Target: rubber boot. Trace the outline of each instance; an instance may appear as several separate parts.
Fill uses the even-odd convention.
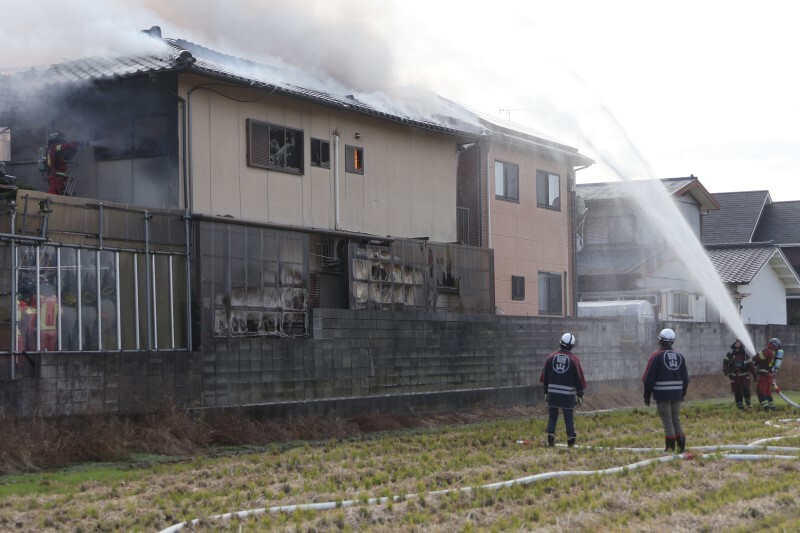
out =
[[[675,447],[676,441],[674,437],[665,437],[665,452],[671,451],[675,452]]]
[[[547,446],[549,447],[553,447],[555,443],[555,435],[553,434],[548,434],[547,437]]]
[[[567,440],[567,444],[569,448],[575,447],[574,446],[576,439],[576,435],[571,435],[573,436],[568,436]]]
[[[679,436],[681,437],[677,437],[677,443],[679,452],[682,453],[685,451],[685,436]],[[674,442],[673,444],[673,449],[674,447]]]

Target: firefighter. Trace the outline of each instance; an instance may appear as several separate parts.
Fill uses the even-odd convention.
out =
[[[56,351],[58,348],[58,333],[57,329],[59,308],[58,303],[57,291],[49,280],[43,279],[40,283],[39,291],[40,303],[38,307],[40,343],[40,347],[42,351]]]
[[[16,350],[20,353],[24,353],[30,350],[35,350],[36,307],[34,302],[35,298],[35,283],[30,277],[23,277],[18,281],[17,332],[16,330],[17,337]]]
[[[738,409],[744,410],[744,407],[751,408],[751,396],[750,387],[753,362],[745,351],[743,344],[740,339],[736,339],[730,348],[723,360],[723,372],[725,376],[729,378],[731,389],[734,395],[736,405]]]
[[[665,439],[665,451],[675,451],[676,443],[681,454],[685,449],[685,437],[679,419],[681,404],[685,397],[689,382],[687,365],[684,356],[672,348],[676,335],[672,329],[666,328],[658,334],[659,349],[652,354],[649,360],[642,379],[644,386],[644,404],[649,407],[651,400],[651,395],[655,399],[659,415],[664,429]]]
[[[76,141],[70,142],[66,142],[66,138],[63,133],[56,131],[49,135],[48,140],[48,146],[46,163],[47,167],[49,187],[47,193],[61,195],[65,194],[66,182],[69,177],[67,170],[67,162],[73,159],[77,153],[77,149],[86,143]]]
[[[545,396],[545,401],[548,407],[547,446],[552,447],[555,443],[555,431],[560,409],[563,413],[568,446],[573,447],[576,440],[576,433],[574,425],[574,409],[583,403],[583,396],[587,387],[580,361],[571,351],[576,342],[575,337],[569,332],[563,334],[560,340],[560,349],[548,355],[540,377],[540,382],[544,384]]]
[[[753,360],[754,372],[756,376],[756,390],[758,399],[760,404],[765,411],[770,411],[775,410],[775,405],[772,396],[772,392],[774,381],[773,366],[775,361],[777,350],[781,349],[781,341],[776,338],[772,338],[768,342],[766,347],[753,356]]]

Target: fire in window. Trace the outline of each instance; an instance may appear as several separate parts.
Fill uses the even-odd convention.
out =
[[[364,175],[364,153],[363,148],[347,145],[345,154],[346,162],[345,168],[346,172],[356,174]]]

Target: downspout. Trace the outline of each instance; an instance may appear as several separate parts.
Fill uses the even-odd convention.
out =
[[[570,249],[572,252],[571,264],[572,278],[570,285],[572,289],[572,298],[575,302],[570,302],[570,307],[572,312],[577,315],[578,274],[577,269],[577,253],[576,238],[577,210],[576,201],[577,195],[576,172],[587,168],[591,165],[584,165],[584,166],[573,168],[570,174],[570,182],[569,184],[571,213],[570,214]]]
[[[491,197],[492,199],[491,190],[491,181],[490,177],[491,173],[490,160],[489,153],[490,155],[490,149],[487,149],[487,166],[486,164],[487,172],[487,223],[487,248],[492,248],[492,234],[491,230],[492,226],[491,221]]]
[[[17,259],[16,240],[12,238],[10,242],[11,262],[11,285],[13,308],[11,314],[11,344],[9,353],[10,379],[14,381],[15,377],[15,364],[16,352],[18,348],[17,321],[17,317],[20,307],[17,280]],[[16,201],[9,202],[10,222],[10,232],[13,237],[16,230],[15,223],[17,208]]]
[[[339,186],[339,155],[338,157],[339,149],[339,135],[336,129],[333,133],[334,137],[334,187],[335,209],[335,230],[340,230],[340,209]]]

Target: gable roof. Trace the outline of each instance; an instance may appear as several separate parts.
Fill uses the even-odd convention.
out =
[[[800,246],[800,201],[787,201],[785,202],[774,202],[766,206],[755,230],[754,240],[761,241],[769,241],[781,245],[789,245]]]
[[[714,198],[705,188],[695,176],[679,178],[669,178],[658,180],[637,180],[597,183],[579,184],[575,187],[579,195],[586,201],[593,201],[629,198],[635,195],[637,191],[654,186],[655,182],[659,181],[669,195],[677,197],[688,195],[693,197],[697,202],[701,211],[718,209],[719,206]]]
[[[713,195],[721,208],[717,211],[709,212],[702,217],[702,232],[701,236],[703,244],[737,244],[768,240],[754,237],[755,231],[764,210],[772,202],[768,190],[721,193],[717,193]]]
[[[422,116],[422,112],[391,99],[385,95],[370,95],[370,103],[360,100],[342,85],[289,66],[271,66],[221,53],[183,39],[162,38],[158,27],[144,31],[164,45],[147,52],[121,57],[95,57],[63,62],[41,69],[31,69],[5,77],[21,79],[35,78],[49,84],[122,79],[171,72],[192,72],[228,81],[242,86],[310,101],[322,105],[368,115],[425,129],[473,138],[484,131],[473,117],[473,124],[461,117],[438,115]]]
[[[780,249],[775,245],[763,243],[754,243],[752,244],[730,245],[706,245],[707,254],[717,270],[723,282],[740,285],[751,283],[757,274],[768,264],[774,269],[776,274],[781,280],[789,293],[800,293],[800,279]]]

